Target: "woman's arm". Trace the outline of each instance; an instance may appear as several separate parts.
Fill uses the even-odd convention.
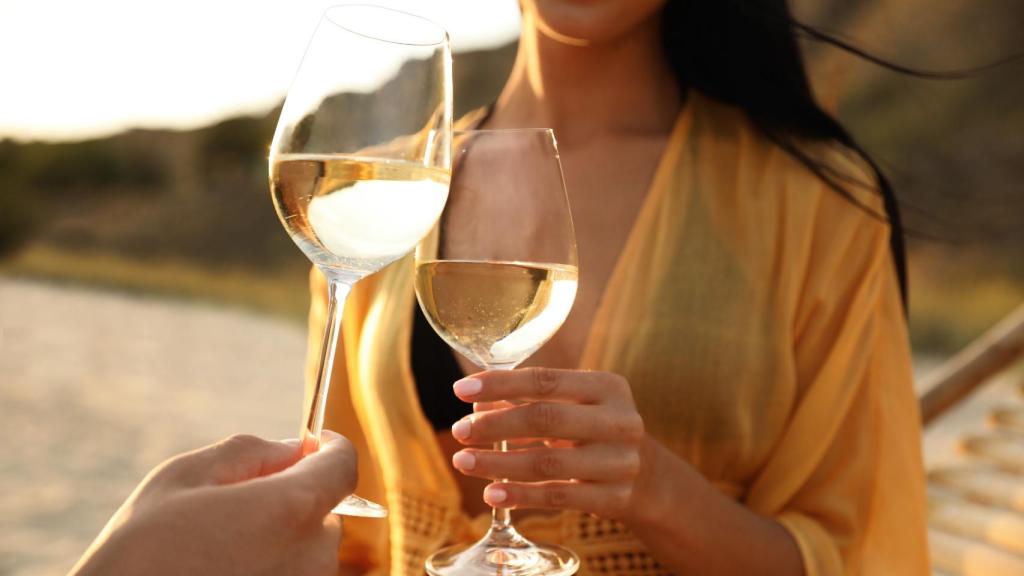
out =
[[[479,403],[510,401],[530,403],[475,413],[453,425],[453,436],[465,445],[488,444],[502,439],[535,438],[549,439],[548,446],[506,453],[467,448],[453,456],[453,464],[465,474],[492,479],[506,478],[511,481],[492,483],[485,491],[485,501],[498,507],[574,509],[623,521],[662,565],[681,573],[801,575],[804,567],[796,543],[780,523],[756,514],[722,494],[697,471],[644,432],[642,419],[636,410],[628,382],[611,373],[533,368],[509,372],[485,372],[456,383],[455,392],[462,400]]]
[[[795,542],[789,532],[777,521],[757,514],[720,492],[691,466],[649,436],[641,450],[648,454],[643,459],[648,464],[637,481],[639,497],[647,501],[637,507],[643,514],[628,515],[623,519],[632,532],[643,541],[653,556],[663,565],[681,573],[803,575],[802,559]]]

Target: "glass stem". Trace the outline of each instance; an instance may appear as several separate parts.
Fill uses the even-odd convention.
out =
[[[511,521],[511,511],[507,508],[492,507],[492,521],[490,529],[490,533],[497,538],[506,538],[515,537],[515,533]],[[508,452],[508,444],[505,440],[493,443],[493,450],[503,452]],[[491,366],[486,367],[489,369],[498,369],[511,370],[515,368],[514,364],[513,366],[500,368]],[[506,482],[508,479],[500,479],[501,482]]]
[[[321,433],[323,429],[326,406],[335,354],[340,335],[343,312],[346,299],[351,289],[351,284],[328,277],[328,301],[327,314],[315,386],[312,397],[312,404],[303,430],[302,447],[303,455],[316,451],[319,447]]]
[[[511,526],[511,522],[510,509],[504,508],[492,507],[492,517],[491,532],[506,532]],[[493,449],[496,451],[507,452],[507,441],[494,442]],[[501,479],[502,483],[507,479]]]

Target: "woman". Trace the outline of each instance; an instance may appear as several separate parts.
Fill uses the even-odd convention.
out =
[[[522,0],[523,31],[513,73],[483,124],[488,128],[551,126],[557,134],[577,231],[581,279],[576,306],[559,334],[528,361],[529,370],[479,374],[462,358],[451,376],[437,377],[450,353],[431,352],[413,305],[409,259],[361,283],[350,297],[331,401],[327,423],[353,439],[362,455],[359,494],[387,502],[390,523],[352,520],[342,558],[350,563],[392,574],[421,574],[423,558],[447,543],[476,540],[487,524],[478,492],[487,481],[486,503],[519,509],[552,508],[556,514],[530,516],[516,523],[525,536],[566,545],[582,557],[581,574],[925,574],[927,569],[924,492],[918,422],[901,294],[903,259],[898,216],[889,186],[839,125],[813,103],[784,1]],[[448,392],[438,380],[456,380],[455,393],[466,402],[515,401],[516,407],[478,411],[445,430]],[[499,438],[568,440],[534,452],[503,454],[480,448]],[[324,309],[323,281],[314,274],[311,343],[321,335]]]

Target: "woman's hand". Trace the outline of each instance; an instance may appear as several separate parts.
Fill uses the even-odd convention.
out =
[[[645,434],[643,421],[636,409],[628,382],[620,376],[605,372],[529,368],[512,371],[493,371],[481,373],[454,383],[454,391],[461,400],[475,403],[477,411],[456,423],[452,429],[453,436],[464,445],[478,445],[507,440],[518,444],[527,439],[544,440],[544,446],[522,448],[503,453],[486,449],[468,448],[453,455],[453,465],[464,474],[491,479],[506,479],[487,486],[484,493],[485,501],[495,507],[574,509],[605,517],[627,520],[646,514],[645,479],[653,464],[651,456],[658,453]]]
[[[298,441],[272,442],[249,436],[234,436],[214,445],[173,458],[153,470],[121,507],[75,568],[72,575],[126,574],[175,575],[179,574],[256,575],[336,575],[338,567],[337,551],[341,536],[341,520],[329,512],[356,485],[356,453],[347,439],[332,432],[324,432],[321,450],[302,459]]]

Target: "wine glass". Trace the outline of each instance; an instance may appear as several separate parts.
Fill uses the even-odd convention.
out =
[[[576,295],[578,275],[575,235],[554,134],[547,129],[456,131],[453,138],[453,176],[447,204],[434,231],[416,248],[415,289],[420,306],[432,327],[451,347],[484,370],[513,370],[552,337],[568,316]],[[426,571],[435,576],[503,575],[508,576],[573,574],[580,564],[576,554],[560,546],[530,542],[515,530],[508,510],[495,508],[489,532],[476,544],[454,546],[438,551],[426,561]],[[506,441],[494,445],[496,450],[508,450]]]
[[[438,219],[447,198],[451,161],[452,80],[449,40],[445,29],[426,19],[401,11],[370,5],[343,5],[328,9],[320,20],[282,108],[269,156],[271,191],[277,214],[292,239],[327,279],[330,295],[314,395],[302,433],[303,454],[317,451],[346,296],[356,282],[410,252]],[[386,508],[353,495],[345,499],[333,512],[355,516],[386,517]]]

